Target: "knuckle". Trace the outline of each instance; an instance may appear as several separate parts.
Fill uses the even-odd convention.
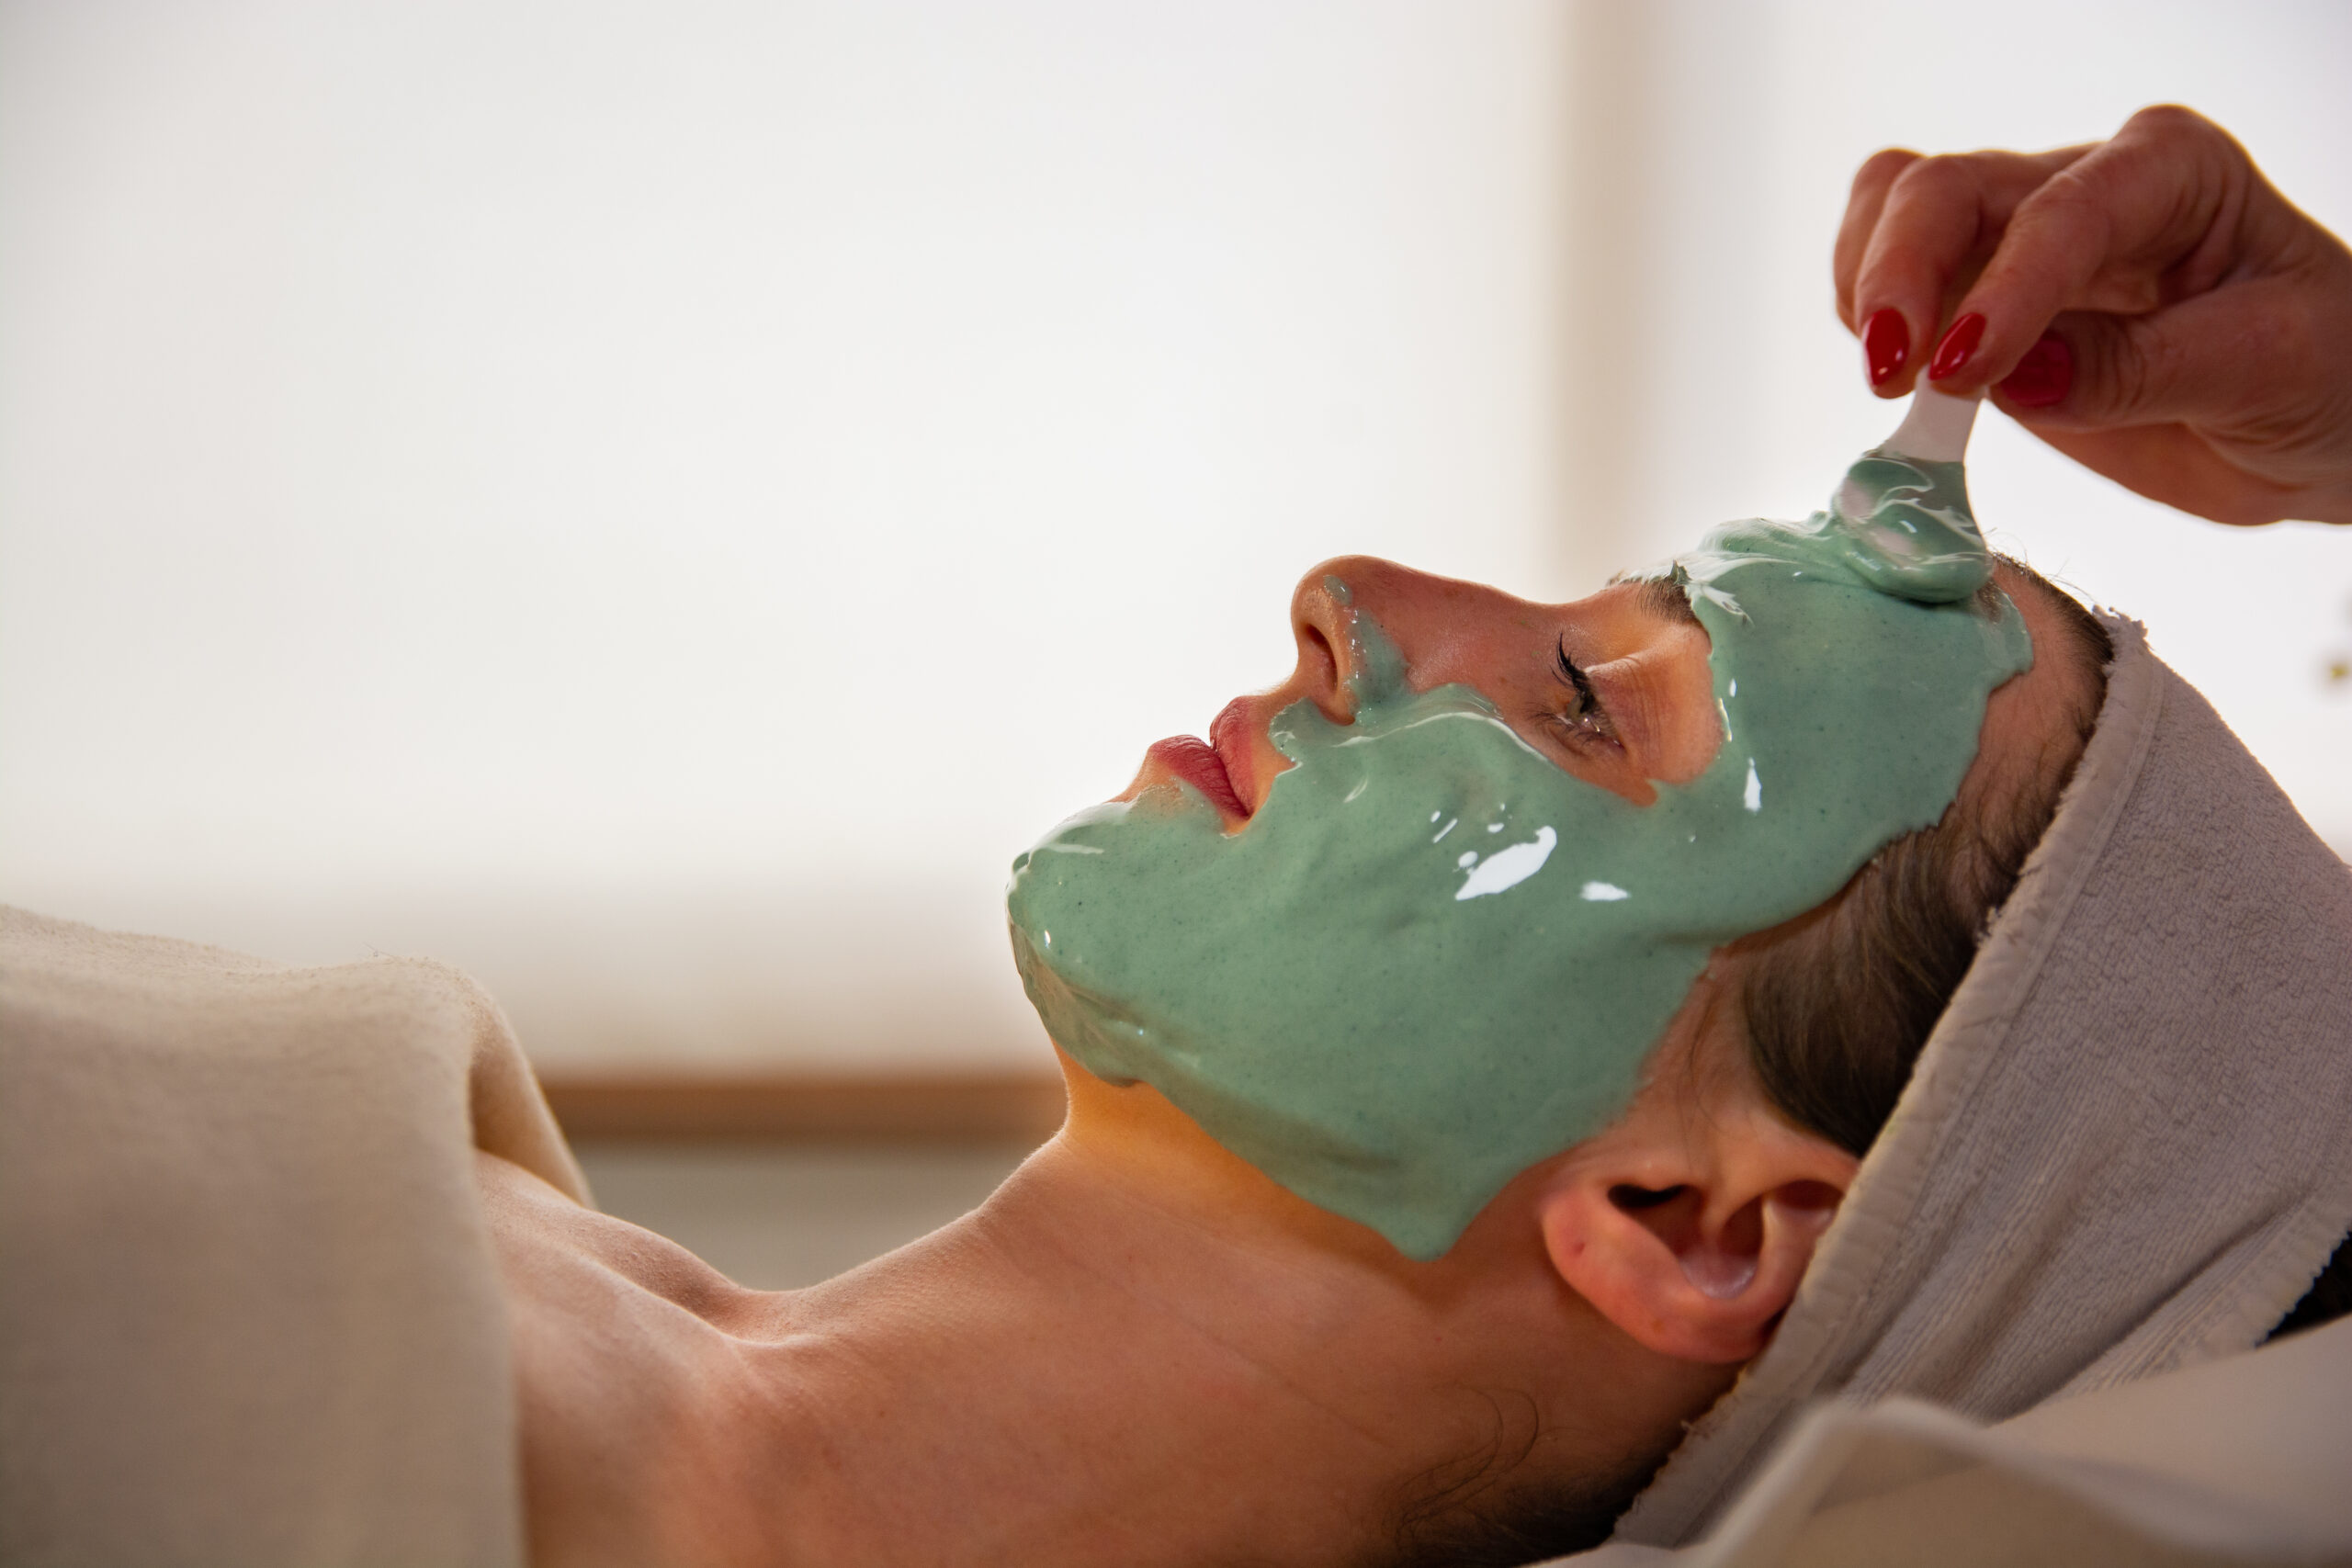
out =
[[[2133,113],[2119,133],[2119,139],[2127,136],[2168,147],[2210,141],[2220,135],[2219,128],[2200,114],[2182,105],[2166,103],[2148,106]]]
[[[1969,154],[1939,154],[1917,159],[1899,174],[1896,182],[1906,199],[1922,198],[1939,203],[1973,193],[1978,185],[1973,159]]]
[[[2010,221],[2013,229],[2028,234],[2063,232],[2073,245],[2097,250],[2104,246],[2115,196],[2110,187],[2116,173],[2105,163],[2086,159],[2055,174],[2023,201]]]
[[[1872,154],[1860,165],[1852,182],[1852,188],[1857,194],[1890,186],[1905,167],[1919,161],[1921,155],[1910,150],[1899,148],[1885,148]]]
[[[2110,414],[2120,416],[2147,406],[2162,373],[2150,348],[2129,333],[2111,333],[2104,357],[2104,402]]]
[[[2021,202],[2012,222],[2025,223],[2060,219],[2076,219],[2101,211],[2107,198],[2101,187],[2108,171],[2101,167],[2085,167],[2079,164],[2059,172]]]

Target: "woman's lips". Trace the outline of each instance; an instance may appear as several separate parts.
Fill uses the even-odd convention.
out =
[[[1225,769],[1233,795],[1243,803],[1239,813],[1246,818],[1253,814],[1259,803],[1255,789],[1253,737],[1266,727],[1257,719],[1258,704],[1247,695],[1232,699],[1213,720],[1209,729],[1210,745]]]
[[[1193,785],[1225,816],[1247,819],[1250,813],[1235,789],[1226,764],[1210,743],[1192,736],[1178,736],[1154,742],[1147,751],[1148,761],[1157,761],[1173,776]]]
[[[1251,818],[1259,803],[1255,797],[1254,734],[1262,728],[1259,700],[1244,696],[1228,703],[1211,724],[1207,742],[1192,736],[1172,737],[1152,744],[1146,753],[1145,774],[1157,773],[1193,784],[1227,819],[1228,829]]]

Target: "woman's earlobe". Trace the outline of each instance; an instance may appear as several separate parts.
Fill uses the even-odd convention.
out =
[[[1677,1359],[1713,1363],[1744,1361],[1760,1351],[1791,1300],[1841,1198],[1851,1157],[1832,1150],[1835,1159],[1804,1159],[1809,1169],[1780,1169],[1767,1186],[1726,1184],[1717,1170],[1693,1180],[1650,1185],[1616,1178],[1604,1165],[1575,1162],[1539,1204],[1539,1221],[1553,1265],[1566,1283],[1639,1345]],[[1655,1168],[1639,1173],[1658,1180]]]

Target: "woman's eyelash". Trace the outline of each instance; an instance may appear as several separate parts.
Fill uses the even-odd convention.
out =
[[[1574,739],[1615,740],[1614,728],[1600,704],[1590,678],[1567,652],[1564,637],[1556,646],[1556,669],[1561,681],[1570,688],[1576,699],[1572,711],[1554,716]]]
[[[1597,697],[1588,674],[1570,657],[1563,637],[1555,649],[1557,666],[1562,677],[1576,694],[1580,703],[1580,711],[1590,710],[1598,705]]]

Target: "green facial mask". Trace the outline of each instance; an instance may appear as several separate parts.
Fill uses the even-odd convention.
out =
[[[1957,480],[1921,466],[1881,489],[1872,518],[1728,525],[1672,567],[1707,633],[1724,745],[1703,774],[1642,807],[1570,776],[1520,739],[1482,694],[1458,683],[1416,694],[1394,646],[1364,615],[1354,615],[1354,723],[1336,726],[1302,700],[1272,721],[1271,740],[1291,762],[1248,826],[1234,834],[1187,784],[1081,811],[1014,863],[1008,900],[1014,951],[1026,987],[1053,1039],[1101,1078],[1153,1085],[1227,1148],[1309,1201],[1375,1228],[1409,1258],[1437,1258],[1511,1176],[1603,1129],[1629,1105],[1647,1055],[1716,947],[1823,904],[1885,842],[1940,818],[1974,755],[1987,694],[2032,660],[2015,606],[1969,602],[1990,570]],[[1917,548],[1886,508],[1925,499],[1937,534]]]

